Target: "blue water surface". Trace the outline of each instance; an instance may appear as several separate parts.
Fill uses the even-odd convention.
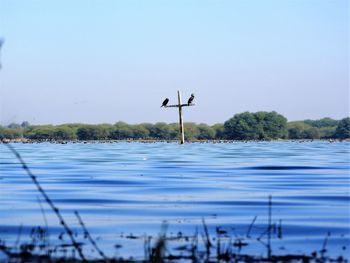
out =
[[[196,231],[203,232],[202,219],[206,222],[211,236],[216,237],[216,227],[225,230],[231,238],[243,237],[250,245],[241,250],[246,253],[265,254],[266,232],[268,221],[268,196],[272,195],[272,248],[274,254],[299,253],[309,254],[326,246],[328,254],[348,257],[350,248],[349,179],[349,142],[330,143],[323,141],[299,142],[276,142],[192,143],[181,145],[174,143],[79,143],[57,144],[46,143],[34,144],[11,144],[21,155],[31,170],[77,235],[78,240],[85,243],[84,250],[91,257],[98,257],[84,238],[74,211],[79,212],[91,234],[107,255],[143,258],[144,236],[149,235],[155,237],[159,234],[162,222],[166,221],[168,226],[166,233],[170,236],[193,235]],[[70,242],[65,235],[58,238],[63,231],[58,221],[16,158],[4,145],[0,145],[0,239],[10,245],[30,240],[30,229],[36,226],[48,227],[51,242]]]

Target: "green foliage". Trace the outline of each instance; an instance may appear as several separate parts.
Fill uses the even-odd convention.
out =
[[[56,140],[73,140],[77,138],[76,133],[74,129],[70,127],[62,125],[62,126],[55,127],[55,129],[53,133],[53,138]]]
[[[12,139],[18,139],[22,138],[23,134],[23,130],[20,128],[14,128],[0,127],[0,140],[1,138]]]
[[[307,124],[304,122],[293,122],[288,124],[288,138],[291,139],[317,139],[321,138],[321,135],[319,129],[316,128],[311,126],[312,125]]]
[[[319,133],[321,139],[329,139],[334,138],[334,134],[336,129],[336,127],[323,127],[318,129]]]
[[[216,132],[214,128],[209,126],[206,124],[199,124],[197,127],[197,128],[199,132],[199,136],[198,134],[197,139],[202,140],[210,140],[215,139]]]
[[[211,128],[213,129],[215,134],[214,139],[215,139],[219,140],[224,138],[225,137],[224,132],[224,124],[218,123],[219,124],[214,124]]]
[[[146,139],[148,138],[150,133],[148,129],[142,125],[133,125],[132,128],[132,134],[134,139]]]
[[[77,129],[77,138],[80,140],[101,140],[108,139],[110,134],[109,135],[110,130],[107,128],[101,125],[85,125]]]
[[[169,124],[170,139],[173,140],[178,140],[179,138],[179,131],[180,133],[179,124],[177,123],[173,123]]]
[[[320,136],[317,128],[310,126],[312,125],[307,124],[304,122],[290,122],[292,123],[288,123],[287,128],[288,126],[288,138],[291,139],[316,139],[320,138]]]
[[[340,121],[332,119],[328,117],[317,120],[304,120],[304,123],[308,124],[313,127],[319,128],[332,127],[336,127]]]
[[[184,123],[185,135],[185,140],[190,141],[196,140],[200,134],[200,132],[195,123]]]
[[[348,117],[341,120],[340,120],[335,132],[334,137],[340,139],[349,139],[350,137],[350,118]]]
[[[20,128],[21,126],[21,125],[16,123],[12,123],[8,125],[7,128]]]
[[[30,139],[39,140],[50,140],[54,139],[54,133],[55,129],[54,126],[50,125],[43,125],[39,126],[30,126],[25,132],[25,137]]]
[[[166,123],[158,122],[160,123],[156,123],[156,124],[149,127],[149,134],[151,138],[162,140],[168,140],[172,139],[172,131],[170,127]]]
[[[320,134],[318,129],[313,127],[313,128],[305,130],[304,132],[304,136],[302,136],[306,139],[318,139],[320,138]]]
[[[31,124],[27,121],[23,121],[21,124],[21,127],[24,128],[31,126],[29,125]]]
[[[287,123],[286,118],[275,112],[265,112],[261,111],[255,113],[245,112],[237,114],[223,124],[220,123],[210,126],[206,124],[184,123],[186,141],[205,140],[220,140],[224,139],[245,140],[295,139],[329,139],[333,138],[344,139],[350,138],[350,118],[345,118],[339,121],[328,118],[317,120],[296,121]],[[37,140],[110,140],[145,140],[149,139],[156,140],[179,140],[179,123],[174,123],[169,124],[161,122],[155,124],[145,123],[131,125],[124,122],[118,122],[113,125],[109,124],[85,125],[87,124],[72,123],[55,126],[51,125],[30,125],[27,121],[20,124],[12,123],[5,127],[0,127],[0,138],[11,139],[19,139],[23,138]]]
[[[263,126],[263,131],[261,135],[260,133],[259,139],[269,139],[286,138],[287,134],[287,119],[283,116],[273,111],[274,112],[259,112],[255,114],[260,114],[261,118],[260,116],[258,123]]]
[[[119,122],[115,124],[113,129],[110,134],[110,138],[113,139],[118,140],[122,140],[129,139],[133,137],[133,132],[130,126],[130,125],[127,124],[123,122]]]
[[[224,135],[227,139],[242,140],[272,139],[285,138],[287,133],[286,132],[286,126],[287,122],[286,118],[279,114],[275,112],[255,112],[257,113],[243,112],[245,113],[236,114],[235,116],[224,123]]]
[[[257,139],[256,130],[258,129],[257,124],[257,122],[255,118],[252,113],[246,112],[238,114],[234,115],[235,116],[224,123],[224,136],[228,139],[235,139],[239,140],[250,139]]]
[[[325,139],[338,138],[335,134],[336,129],[340,121],[329,118],[324,118],[317,120],[308,120],[292,122],[288,123],[288,139]]]

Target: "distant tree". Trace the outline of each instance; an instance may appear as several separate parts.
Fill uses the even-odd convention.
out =
[[[304,134],[305,128],[306,130],[305,126],[307,126],[309,128],[311,128],[311,126],[302,122],[294,122],[292,123],[288,123],[288,138],[291,139],[302,139]]]
[[[284,138],[295,139],[341,138],[342,139],[349,138],[349,117],[339,121],[329,118],[325,118],[318,120],[309,120],[293,122],[288,123],[285,117],[275,112],[267,112],[261,111],[254,113],[246,112],[237,114],[223,124],[217,124],[210,126],[206,124],[185,123],[185,140],[191,140],[231,139],[240,140],[260,140]],[[27,122],[22,122],[21,125],[13,123],[5,127],[0,127],[0,138],[6,138],[10,139],[21,138],[28,138],[38,140],[70,140],[78,138],[79,140],[130,139],[142,139],[171,140],[179,138],[179,123],[174,123],[167,124],[162,122],[154,124],[146,123],[131,125],[124,122],[118,122],[114,125],[108,124],[88,125],[76,123],[66,124],[57,126],[47,125],[31,125]]]
[[[318,139],[320,138],[320,134],[318,129],[314,127],[313,127],[309,129],[308,129],[303,132],[303,138],[306,139]]]
[[[350,137],[350,118],[348,117],[341,120],[340,121],[337,127],[335,132],[334,137],[340,139],[349,139]]]
[[[79,140],[97,140],[106,139],[110,136],[109,131],[104,127],[103,127],[96,125],[85,125],[78,128],[76,133]]]
[[[167,140],[171,139],[172,137],[172,132],[170,128],[166,123],[160,122],[147,128],[149,129],[149,131],[150,137],[154,139]]]
[[[212,126],[212,130],[213,129],[215,133],[215,137],[214,138],[218,140],[226,138],[225,137],[224,128],[224,124],[218,123],[219,124],[215,124]]]
[[[332,119],[328,117],[317,120],[304,120],[305,123],[317,128],[334,127],[336,127],[340,121]]]
[[[187,122],[188,123],[184,123],[185,136],[185,140],[187,140],[189,141],[198,139],[200,132],[196,124],[195,123]]]
[[[334,137],[334,133],[339,121],[327,117],[317,120],[312,120],[308,119],[308,120],[292,122],[288,123],[288,138],[293,139],[325,139]]]
[[[177,123],[172,123],[168,124],[169,129],[170,139],[175,140],[173,139],[178,139],[179,137],[179,124]]]
[[[67,127],[71,128],[76,131],[77,129],[86,125],[87,124],[75,123],[70,123],[66,124],[61,125]]]
[[[20,128],[21,126],[21,125],[16,123],[12,123],[7,126],[9,128]]]
[[[227,139],[243,140],[266,139],[270,139],[285,138],[287,134],[286,126],[287,122],[286,118],[279,114],[275,112],[258,112],[254,113],[244,112],[245,113],[236,114],[235,116],[224,123],[224,134]]]
[[[262,139],[267,139],[268,136],[267,131],[266,129],[265,131],[265,126],[267,126],[267,124],[265,122],[268,112],[267,112],[259,111],[261,112],[251,113],[255,118],[256,120],[256,125],[254,129],[256,134],[257,139],[264,140]]]
[[[235,116],[224,123],[224,133],[226,138],[228,139],[243,140],[247,140],[258,139],[257,127],[258,125],[257,121],[255,117],[252,113],[246,112],[238,114],[234,115]]]
[[[302,121],[296,121],[298,122],[294,122],[288,123],[287,128],[288,126],[288,138],[291,139],[318,139],[320,138],[320,134],[319,129],[308,124]]]
[[[99,124],[97,125],[96,125],[100,131],[100,135],[101,137],[99,138],[105,140],[110,138],[111,133],[114,129],[114,126],[110,124]]]
[[[3,139],[18,139],[23,137],[23,133],[22,129],[18,128],[14,128],[0,127],[0,140]]]
[[[116,124],[114,129],[112,131],[110,135],[110,138],[117,140],[122,140],[129,139],[133,138],[133,132],[132,128],[128,125],[124,123],[120,123]]]
[[[198,139],[201,140],[210,140],[215,138],[215,132],[214,128],[211,127],[206,124],[202,124],[204,123],[197,125],[198,130],[199,132]]]
[[[319,133],[321,139],[327,139],[334,138],[334,134],[335,134],[336,127],[323,127],[318,129]]]
[[[55,127],[51,125],[41,125],[39,126],[31,126],[25,133],[25,137],[30,139],[39,140],[50,140],[54,139],[54,137]]]
[[[146,128],[141,124],[139,125],[134,125],[131,127],[132,131],[133,138],[136,139],[147,139],[149,136],[149,130]]]
[[[53,139],[58,140],[72,140],[77,138],[76,134],[73,128],[71,128],[67,126],[62,125],[62,126],[55,127],[55,129],[53,133]]]
[[[21,127],[24,128],[31,126],[29,125],[31,124],[27,121],[23,121],[21,124]]]
[[[259,138],[262,139],[269,139],[286,138],[287,136],[287,119],[283,116],[273,111],[274,112],[263,112],[265,117],[257,122],[262,125],[263,135],[260,134]],[[257,114],[260,112],[256,113]]]

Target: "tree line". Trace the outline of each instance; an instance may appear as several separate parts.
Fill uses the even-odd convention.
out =
[[[260,112],[251,113],[249,112],[238,113],[224,123],[212,125],[191,123],[184,123],[186,141],[205,140],[264,140],[287,139],[350,139],[350,118],[348,117],[341,120],[336,120],[329,118],[325,118],[317,120],[308,120],[288,122],[284,116],[275,112]],[[5,139],[26,139],[42,141],[65,140],[79,140],[83,141],[90,140],[176,140],[179,136],[179,130],[178,123],[171,123],[169,124],[161,122],[153,124],[149,123],[133,124],[128,124],[124,122],[118,122],[114,124],[95,124],[97,125],[85,124],[39,125],[30,125],[27,121],[20,124],[13,123],[6,126],[0,126],[0,138]]]

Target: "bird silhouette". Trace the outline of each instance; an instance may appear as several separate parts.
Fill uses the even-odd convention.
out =
[[[169,101],[169,100],[167,97],[163,102],[161,106],[162,107],[166,107]]]
[[[194,94],[192,93],[190,98],[188,100],[188,104],[187,102],[188,105],[192,103],[194,99]]]

